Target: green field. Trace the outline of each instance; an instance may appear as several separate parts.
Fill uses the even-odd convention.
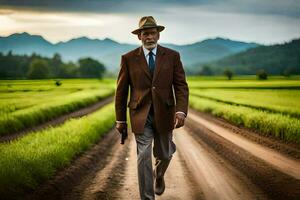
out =
[[[7,143],[0,143],[0,192],[3,198],[13,195],[19,195],[25,192],[23,190],[33,189],[46,180],[53,176],[57,170],[69,165],[74,158],[88,149],[93,144],[98,141],[106,133],[113,127],[115,120],[113,109],[113,102],[93,114],[77,119],[72,119],[64,123],[63,125],[28,134],[17,140]]]
[[[239,125],[253,129],[262,134],[271,136],[291,143],[300,143],[300,78],[284,79],[280,77],[274,77],[266,81],[260,81],[250,77],[239,77],[235,80],[229,81],[221,77],[189,77],[188,82],[190,89],[190,107],[203,112],[207,112]],[[0,144],[0,194],[19,195],[28,190],[34,189],[51,177],[59,170],[69,165],[71,161],[88,149],[114,126],[115,120],[113,102],[92,114],[76,119],[69,120],[61,125],[30,133],[14,141]],[[98,80],[94,79],[79,80],[62,80],[63,85],[56,87],[53,80],[23,81],[0,81],[0,126],[2,135],[41,123],[64,113],[70,112],[98,101],[105,97],[114,93],[115,79]]]
[[[27,81],[23,80],[9,81],[0,81],[0,135],[9,134],[41,123],[66,113],[74,111],[78,109],[94,103],[108,96],[113,95],[115,86],[115,80],[111,79],[98,80],[96,79],[67,79],[62,81],[62,85],[58,87],[54,84],[54,80],[45,80]]]
[[[285,114],[300,119],[300,108],[299,104],[300,96],[300,90],[276,89],[223,89],[191,89],[191,95],[197,96],[203,98],[219,102],[244,106],[272,112]]]
[[[235,123],[257,130],[263,134],[275,136],[283,140],[300,143],[300,136],[298,125],[300,117],[300,76],[293,76],[289,78],[277,76],[271,77],[267,80],[257,80],[255,76],[239,76],[230,81],[220,75],[219,77],[188,77],[188,82],[190,90],[190,106],[198,110],[211,113]],[[0,81],[0,135],[8,134],[31,127],[66,113],[74,111],[78,109],[94,103],[114,93],[115,85],[115,79],[105,79],[100,81],[96,79],[67,79],[62,81],[62,85],[58,87],[54,84],[54,80],[40,80],[30,81],[24,80],[6,81]]]
[[[34,189],[42,183],[55,175],[57,171],[66,167],[77,157],[88,149],[115,125],[114,107],[112,102],[92,114],[75,119],[71,119],[58,126],[48,128],[35,132],[31,132],[15,140],[5,143],[0,143],[0,191],[2,198],[14,196],[20,196],[27,191]],[[56,86],[54,80],[45,80],[27,81],[23,80],[7,81],[0,81],[0,110],[1,114],[0,119],[0,135],[9,134],[16,131],[39,124],[66,113],[68,113],[97,102],[106,97],[114,94],[116,79],[106,79],[102,80],[92,79],[69,79],[67,80],[62,80],[62,86]]]
[[[238,77],[234,80],[227,80],[221,77],[189,77],[188,82],[190,89],[190,106],[200,111],[211,113],[234,123],[257,130],[261,133],[267,135],[274,136],[288,142],[300,143],[300,77],[296,76],[289,79],[281,77],[272,77],[268,80],[257,80],[253,77]]]
[[[299,80],[300,80],[300,76],[293,76],[287,79],[287,78],[277,76],[271,77],[270,76],[268,80],[257,80],[255,76],[242,76],[234,77],[234,79],[229,81],[223,76],[216,77],[215,76],[211,77],[188,77],[189,87],[194,88],[199,88],[203,89],[208,88],[214,88],[225,89],[230,88],[239,89],[300,89]]]

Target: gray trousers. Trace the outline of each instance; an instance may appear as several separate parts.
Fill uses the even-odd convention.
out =
[[[160,177],[164,176],[165,172],[168,167],[172,157],[172,155],[176,150],[176,146],[172,140],[173,135],[172,131],[168,133],[157,133],[153,125],[153,116],[150,111],[147,118],[143,134],[135,134],[136,143],[137,143],[138,179],[139,185],[139,189],[141,200],[151,200],[155,199],[154,186],[154,177],[152,176]],[[152,162],[152,142],[154,139],[153,154],[155,158],[155,168],[153,173]]]

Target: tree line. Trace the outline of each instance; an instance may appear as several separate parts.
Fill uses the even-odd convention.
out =
[[[64,62],[61,57],[58,53],[54,54],[52,58],[44,57],[34,53],[30,55],[14,55],[11,51],[6,54],[0,53],[0,79],[36,79],[59,78],[102,78],[106,70],[105,65],[98,61],[88,57],[79,59],[77,62]]]

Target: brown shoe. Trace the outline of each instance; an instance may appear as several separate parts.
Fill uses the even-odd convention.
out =
[[[163,194],[163,193],[165,189],[165,184],[164,177],[159,177],[161,178],[155,178],[155,194],[159,195]]]

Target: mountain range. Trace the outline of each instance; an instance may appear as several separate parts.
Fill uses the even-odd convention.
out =
[[[32,35],[25,32],[23,33],[16,33],[6,37],[0,37],[0,52],[5,53],[12,51],[13,54],[28,55],[34,53],[48,57],[52,57],[55,53],[59,53],[64,61],[76,61],[80,58],[85,57],[91,57],[98,60],[103,63],[110,72],[116,73],[119,68],[120,59],[121,55],[139,46],[137,45],[120,43],[108,38],[102,40],[98,39],[92,39],[85,37],[80,37],[64,42],[59,42],[54,44],[48,41],[41,36],[37,35]],[[160,45],[174,49],[180,52],[182,61],[186,70],[187,74],[193,74],[199,65],[217,60],[227,56],[246,51],[246,50],[260,46],[260,44],[254,43],[250,43],[217,37],[212,39],[208,39],[191,44],[184,45],[168,44],[163,43]]]
[[[208,63],[196,65],[195,69],[196,68],[201,69],[204,65],[209,66],[213,74],[218,74],[223,73],[225,69],[230,70],[236,74],[254,74],[260,70],[265,70],[268,74],[277,75],[285,75],[300,74],[300,38],[298,38],[282,44],[277,44],[265,46],[262,45],[255,48],[252,48],[245,51],[239,52],[235,54],[227,56],[218,60],[209,62]]]

